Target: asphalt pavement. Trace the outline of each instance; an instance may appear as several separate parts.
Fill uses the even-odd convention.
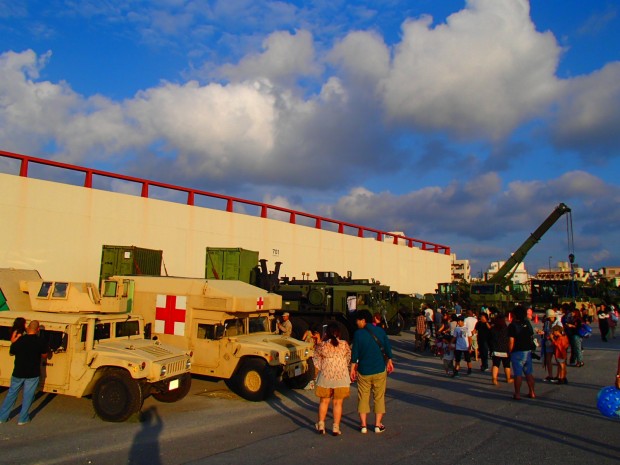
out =
[[[535,365],[537,399],[512,400],[512,385],[501,382],[499,386],[492,385],[489,372],[482,373],[475,361],[473,373],[455,379],[445,376],[440,359],[428,353],[413,353],[413,336],[409,331],[391,339],[397,369],[389,378],[385,433],[359,434],[355,404],[356,388],[353,384],[352,397],[346,401],[341,436],[319,436],[313,430],[318,403],[312,391],[280,389],[266,402],[248,402],[231,393],[222,382],[195,377],[190,394],[177,404],[162,404],[151,398],[145,401],[141,414],[124,423],[106,423],[94,416],[90,400],[45,394],[39,396],[32,407],[33,421],[25,426],[18,426],[16,417],[0,427],[0,463],[5,464],[287,464],[327,463],[384,464],[466,464],[486,462],[496,464],[537,464],[543,462],[567,464],[620,464],[620,421],[604,418],[596,409],[596,396],[600,389],[613,383],[620,349],[620,335],[606,343],[602,342],[595,327],[594,335],[585,342],[585,367],[568,367],[568,385],[556,385],[540,382],[545,375],[539,361]]]

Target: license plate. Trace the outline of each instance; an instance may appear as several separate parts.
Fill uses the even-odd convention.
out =
[[[168,390],[171,391],[177,389],[179,386],[179,380],[177,379],[170,381]]]
[[[302,374],[302,370],[301,366],[297,366],[295,369],[295,376],[300,376]]]

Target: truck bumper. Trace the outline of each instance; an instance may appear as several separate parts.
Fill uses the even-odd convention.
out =
[[[301,361],[292,363],[283,367],[283,376],[289,378],[293,378],[305,374],[308,370],[308,365],[307,361]]]

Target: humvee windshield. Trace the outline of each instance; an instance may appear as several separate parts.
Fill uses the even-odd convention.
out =
[[[111,323],[97,323],[95,330],[95,340],[111,339],[112,330],[112,326],[114,326],[114,337],[118,338],[125,337],[135,336],[139,335],[139,320],[128,320]]]
[[[265,332],[269,332],[269,319],[265,316],[261,316],[259,317],[253,317],[249,318],[249,333]]]

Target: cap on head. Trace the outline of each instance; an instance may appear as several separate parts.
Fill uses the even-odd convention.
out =
[[[288,312],[284,312],[283,315],[285,317],[290,317],[290,313]]]
[[[556,312],[552,309],[548,309],[546,312],[546,317],[550,318],[555,317],[556,317]]]

